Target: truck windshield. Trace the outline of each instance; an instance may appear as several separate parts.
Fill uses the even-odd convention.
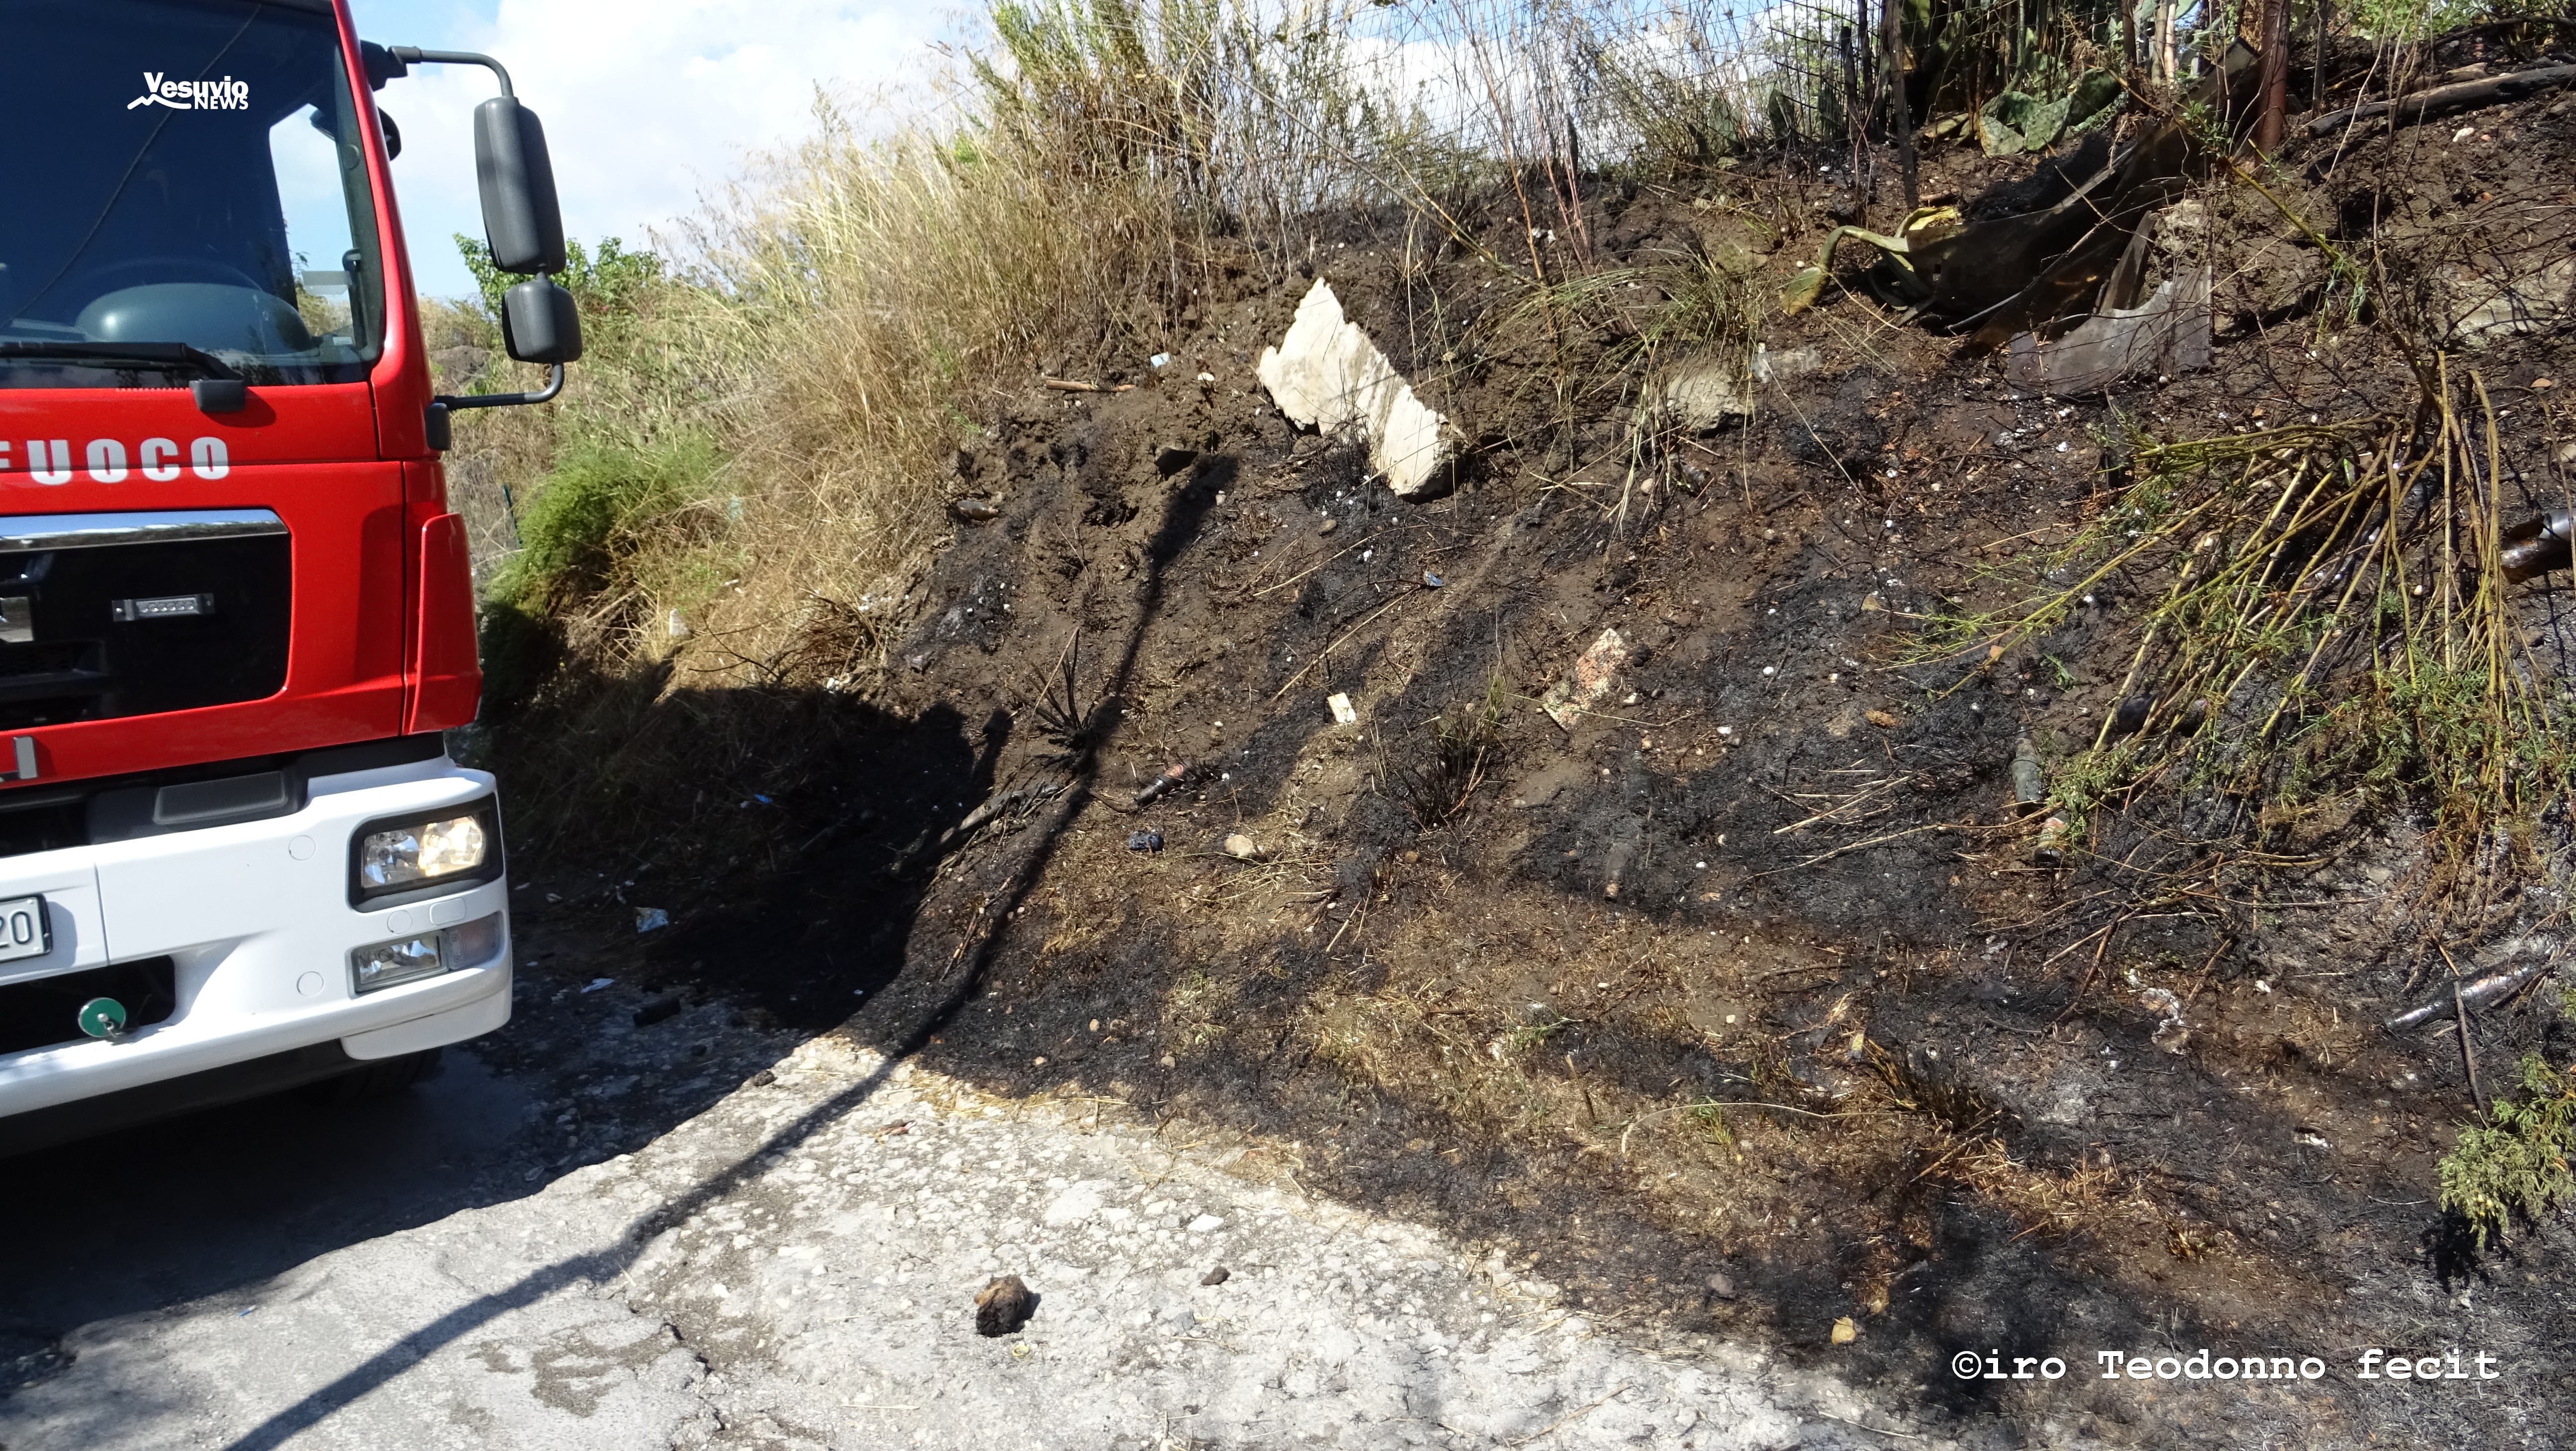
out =
[[[0,387],[171,386],[207,366],[175,361],[183,344],[262,385],[358,381],[381,348],[384,287],[359,117],[329,4],[207,0],[0,0],[0,271]],[[133,360],[113,354],[118,344],[160,345]]]

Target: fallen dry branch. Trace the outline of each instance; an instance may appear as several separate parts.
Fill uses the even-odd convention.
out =
[[[2576,65],[2562,65],[2523,71],[2485,79],[2442,86],[2392,100],[2365,103],[2323,116],[2307,123],[2310,136],[2323,136],[2342,127],[2395,112],[2395,125],[2412,124],[2448,111],[2519,99],[2551,87],[2576,81]]]

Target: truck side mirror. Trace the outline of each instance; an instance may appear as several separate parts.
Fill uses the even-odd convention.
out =
[[[494,267],[515,274],[545,274],[562,270],[565,264],[565,241],[556,187],[540,118],[513,97],[506,95],[485,100],[476,109],[474,121],[477,172],[488,247]]]
[[[577,308],[572,294],[551,280],[543,277],[515,284],[505,291],[502,322],[505,348],[514,361],[541,364],[564,364],[579,360],[583,352]]]

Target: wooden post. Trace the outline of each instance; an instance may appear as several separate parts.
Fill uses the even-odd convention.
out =
[[[1890,99],[1889,117],[1898,147],[1905,207],[1909,214],[1920,205],[1915,134],[1911,123],[1902,32],[1902,0],[1882,0],[1881,25],[1882,53],[1880,71],[1888,87]]]
[[[2264,0],[2261,30],[2258,113],[2253,136],[2254,148],[2268,158],[2279,149],[2285,128],[2288,49],[2288,13],[2290,0]]]

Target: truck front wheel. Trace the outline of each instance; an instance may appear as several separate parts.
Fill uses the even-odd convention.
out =
[[[327,1105],[347,1105],[376,1101],[398,1095],[430,1076],[440,1061],[444,1049],[432,1049],[371,1062],[339,1076],[310,1085],[302,1091],[309,1101]]]

